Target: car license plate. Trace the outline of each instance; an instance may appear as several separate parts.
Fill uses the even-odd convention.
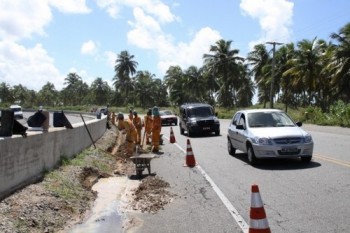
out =
[[[210,127],[203,127],[203,130],[210,130]]]
[[[298,148],[296,147],[282,147],[281,152],[283,152],[294,153],[298,151]]]

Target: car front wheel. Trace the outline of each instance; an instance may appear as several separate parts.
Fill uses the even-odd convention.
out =
[[[190,126],[187,131],[187,136],[189,137],[193,137],[193,133],[190,128]]]
[[[249,145],[248,144],[247,149],[248,160],[251,165],[255,165],[257,161],[257,160],[254,153],[253,149],[251,145]]]
[[[231,155],[235,155],[236,149],[233,147],[231,142],[229,138],[227,138],[227,143],[228,153]]]
[[[184,135],[184,130],[181,126],[181,124],[179,124],[180,132],[181,135]]]

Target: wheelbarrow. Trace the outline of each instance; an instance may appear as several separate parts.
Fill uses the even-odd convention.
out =
[[[130,158],[135,165],[136,174],[140,179],[141,177],[143,172],[146,167],[148,171],[149,176],[151,173],[151,161],[155,156],[156,155],[148,154],[141,154],[139,155],[138,155],[130,157]]]

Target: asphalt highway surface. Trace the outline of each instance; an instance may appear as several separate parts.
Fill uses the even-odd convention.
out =
[[[338,127],[326,127],[310,125],[303,126],[313,137],[315,145],[313,159],[309,164],[302,163],[299,159],[265,160],[255,167],[248,164],[247,155],[237,150],[236,156],[229,155],[227,151],[227,128],[230,120],[221,120],[221,136],[202,136],[189,138],[185,135],[180,135],[179,126],[171,126],[177,143],[169,143],[170,131],[170,126],[161,127],[165,141],[158,159],[152,159],[152,170],[170,184],[175,193],[179,193],[181,198],[176,199],[162,211],[153,215],[143,215],[144,223],[139,232],[247,232],[247,225],[250,221],[251,193],[251,187],[254,183],[258,185],[271,232],[340,232],[348,232],[350,228],[348,217],[350,206],[349,192],[350,188],[350,158],[349,153],[350,129]],[[184,167],[188,138],[198,165],[194,168]]]

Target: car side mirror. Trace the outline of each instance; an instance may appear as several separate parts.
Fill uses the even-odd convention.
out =
[[[242,125],[238,125],[237,124],[236,129],[243,130],[244,130],[244,126]]]
[[[302,122],[298,122],[300,121],[296,122],[296,125],[300,127],[302,126]]]

